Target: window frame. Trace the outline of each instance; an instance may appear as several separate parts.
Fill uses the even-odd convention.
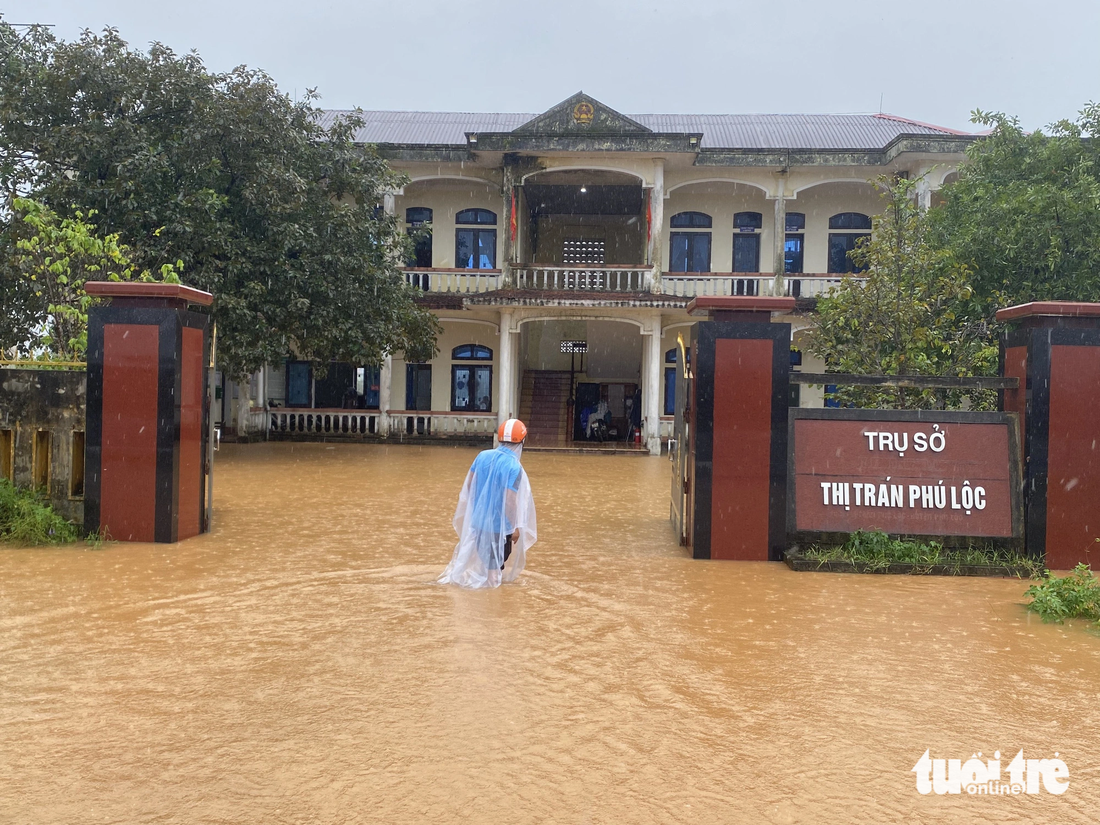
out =
[[[677,213],[671,216],[669,224],[670,229],[713,229],[713,217],[707,213],[689,210]]]
[[[487,346],[475,343],[465,343],[452,348],[451,359],[458,361],[491,362],[493,359],[493,350]],[[464,349],[470,349],[470,355],[462,355],[458,352]]]
[[[312,362],[288,359],[285,364],[284,403],[287,408],[300,409],[308,409],[313,407],[313,369]],[[306,373],[306,383],[308,399],[305,403],[291,403],[291,389],[292,385],[291,374],[292,368],[300,368],[301,365],[305,365]]]
[[[804,274],[805,264],[805,232],[786,232],[784,239],[784,274]],[[789,256],[787,244],[793,242],[797,242],[799,246],[797,252],[797,269]]]
[[[858,274],[866,271],[868,266],[857,266],[851,258],[851,253],[859,243],[861,239],[871,239],[871,233],[858,231],[851,231],[847,232],[828,232],[828,274]],[[843,268],[836,268],[834,262],[834,243],[843,238],[846,246],[844,257],[845,264]]]
[[[759,232],[734,232],[731,253],[731,272],[743,274],[760,272],[760,242],[761,236]],[[752,239],[753,256],[755,260],[755,267],[750,269],[738,269],[738,254],[739,238],[742,246],[750,239]]]
[[[406,362],[406,410],[413,410],[418,412],[431,411],[432,406],[431,402],[433,390],[434,371],[430,362]],[[408,404],[410,399],[416,399],[416,381],[414,377],[425,370],[428,374],[428,407],[423,409]]]
[[[711,272],[713,245],[711,231],[678,231],[669,233],[669,272],[700,273]],[[684,239],[686,244],[685,257],[685,267],[691,267],[696,254],[695,246],[702,241],[696,240],[703,237],[706,239],[706,268],[700,269],[689,268],[679,269],[674,269],[672,265],[674,254],[674,243],[680,239]]]
[[[456,212],[455,225],[496,226],[498,221],[496,212],[485,208],[473,207],[466,209]]]
[[[468,269],[489,270],[496,269],[497,247],[496,228],[483,228],[476,226],[464,226],[455,227],[455,257],[454,261],[456,269]],[[478,266],[468,266],[465,259],[460,259],[461,233],[471,233],[470,249],[477,250],[476,259]],[[492,256],[489,262],[490,266],[480,266],[481,260],[481,237],[484,235],[492,237]]]
[[[406,207],[405,214],[406,234],[419,236],[415,239],[412,258],[406,262],[406,267],[418,269],[432,268],[434,263],[433,256],[433,210],[429,207]],[[418,213],[421,217],[412,217]]]
[[[737,233],[754,233],[762,231],[763,225],[763,216],[761,212],[751,211],[741,211],[734,214],[733,223],[734,228]]]
[[[492,362],[476,361],[465,361],[451,365],[451,376],[450,409],[454,412],[493,412],[493,366]],[[468,407],[459,406],[457,402],[457,374],[459,370],[469,370],[470,392],[469,396],[471,403]],[[488,372],[488,409],[478,411],[475,391],[477,387],[477,374],[480,369]]]
[[[828,230],[853,231],[872,231],[872,218],[864,213],[852,212],[843,212],[834,214],[829,218],[828,225]]]
[[[804,213],[798,212],[786,212],[784,224],[786,233],[804,232],[806,228],[806,218]]]

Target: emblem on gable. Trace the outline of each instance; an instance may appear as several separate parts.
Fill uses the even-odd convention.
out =
[[[573,119],[575,124],[580,125],[590,125],[594,117],[594,108],[592,104],[586,101],[583,101],[576,104],[573,109]]]

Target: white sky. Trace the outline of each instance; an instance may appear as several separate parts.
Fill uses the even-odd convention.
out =
[[[975,108],[1013,113],[1029,129],[1074,116],[1087,101],[1100,99],[1100,0],[908,0],[678,0],[555,0],[545,3],[516,0],[311,0],[6,0],[0,0],[0,12],[9,23],[52,23],[61,39],[74,39],[82,29],[114,25],[134,47],[158,40],[178,51],[197,50],[209,68],[221,71],[242,63],[267,70],[287,93],[318,87],[324,107],[409,110],[541,112],[580,89],[623,113],[871,112],[882,111],[953,128],[970,129],[969,112]]]

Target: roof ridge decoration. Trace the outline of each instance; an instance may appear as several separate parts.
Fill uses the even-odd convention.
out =
[[[513,134],[543,134],[560,135],[599,134],[603,135],[652,134],[653,130],[609,107],[594,98],[580,91],[513,130]]]

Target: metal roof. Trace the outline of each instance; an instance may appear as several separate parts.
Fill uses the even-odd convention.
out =
[[[702,148],[719,149],[880,150],[900,135],[926,135],[957,136],[969,133],[922,123],[887,114],[740,114],[708,115],[632,114],[626,116],[659,133],[703,133]],[[531,114],[433,112],[365,111],[359,113],[365,124],[355,132],[357,142],[414,145],[443,145],[466,146],[466,132],[510,132],[538,115]],[[352,113],[346,110],[327,110],[321,113],[320,124],[327,126],[337,118]]]

